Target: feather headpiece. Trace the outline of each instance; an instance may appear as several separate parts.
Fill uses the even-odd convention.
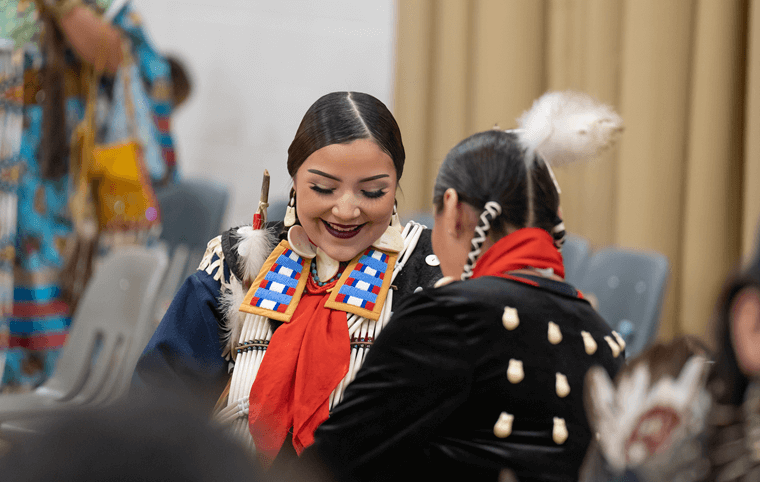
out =
[[[525,149],[525,160],[529,165],[537,154],[551,165],[560,165],[580,160],[592,158],[611,146],[623,130],[622,119],[611,107],[595,100],[585,93],[566,91],[564,92],[548,92],[535,101],[532,107],[518,119],[519,129],[517,133],[520,143]]]

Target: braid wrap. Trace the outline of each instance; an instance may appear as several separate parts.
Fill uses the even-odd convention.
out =
[[[480,220],[478,224],[475,228],[475,234],[471,241],[472,248],[468,255],[468,259],[464,266],[461,276],[461,280],[468,280],[472,275],[472,271],[476,265],[477,259],[481,253],[482,246],[486,239],[487,234],[491,227],[491,221],[498,217],[502,213],[502,209],[499,203],[492,201],[485,203],[484,210],[480,216]]]

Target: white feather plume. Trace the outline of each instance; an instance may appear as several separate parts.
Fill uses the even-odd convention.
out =
[[[520,128],[517,132],[521,145],[526,149],[526,162],[532,162],[535,152],[548,163],[554,166],[594,157],[612,145],[623,130],[622,119],[611,107],[595,100],[590,96],[584,93],[569,91],[562,92],[548,92],[535,101],[532,107],[517,120]]]

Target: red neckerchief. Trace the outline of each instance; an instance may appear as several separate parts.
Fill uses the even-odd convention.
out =
[[[350,343],[346,312],[328,309],[324,306],[329,297],[327,290],[335,286],[337,280],[324,286],[317,286],[309,276],[306,288],[290,322],[282,324],[273,335],[252,387],[249,400],[249,427],[257,450],[266,465],[271,464],[283,444],[289,429],[293,428],[293,445],[299,455],[305,448],[313,443],[315,429],[329,417],[329,396],[348,371],[350,359]]]
[[[556,275],[564,278],[564,267],[561,253],[555,247],[551,235],[545,230],[538,228],[522,228],[500,239],[484,253],[477,261],[471,278],[476,278],[482,276],[495,276],[506,277],[510,271],[528,268],[546,269],[551,267]]]

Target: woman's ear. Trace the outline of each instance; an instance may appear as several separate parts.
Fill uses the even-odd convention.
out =
[[[446,234],[456,239],[459,235],[461,220],[461,204],[459,201],[457,192],[453,188],[449,188],[444,192],[443,199],[441,217]]]
[[[746,376],[751,377],[760,375],[760,290],[756,287],[746,287],[736,294],[730,308],[730,317],[732,340],[739,367]]]

